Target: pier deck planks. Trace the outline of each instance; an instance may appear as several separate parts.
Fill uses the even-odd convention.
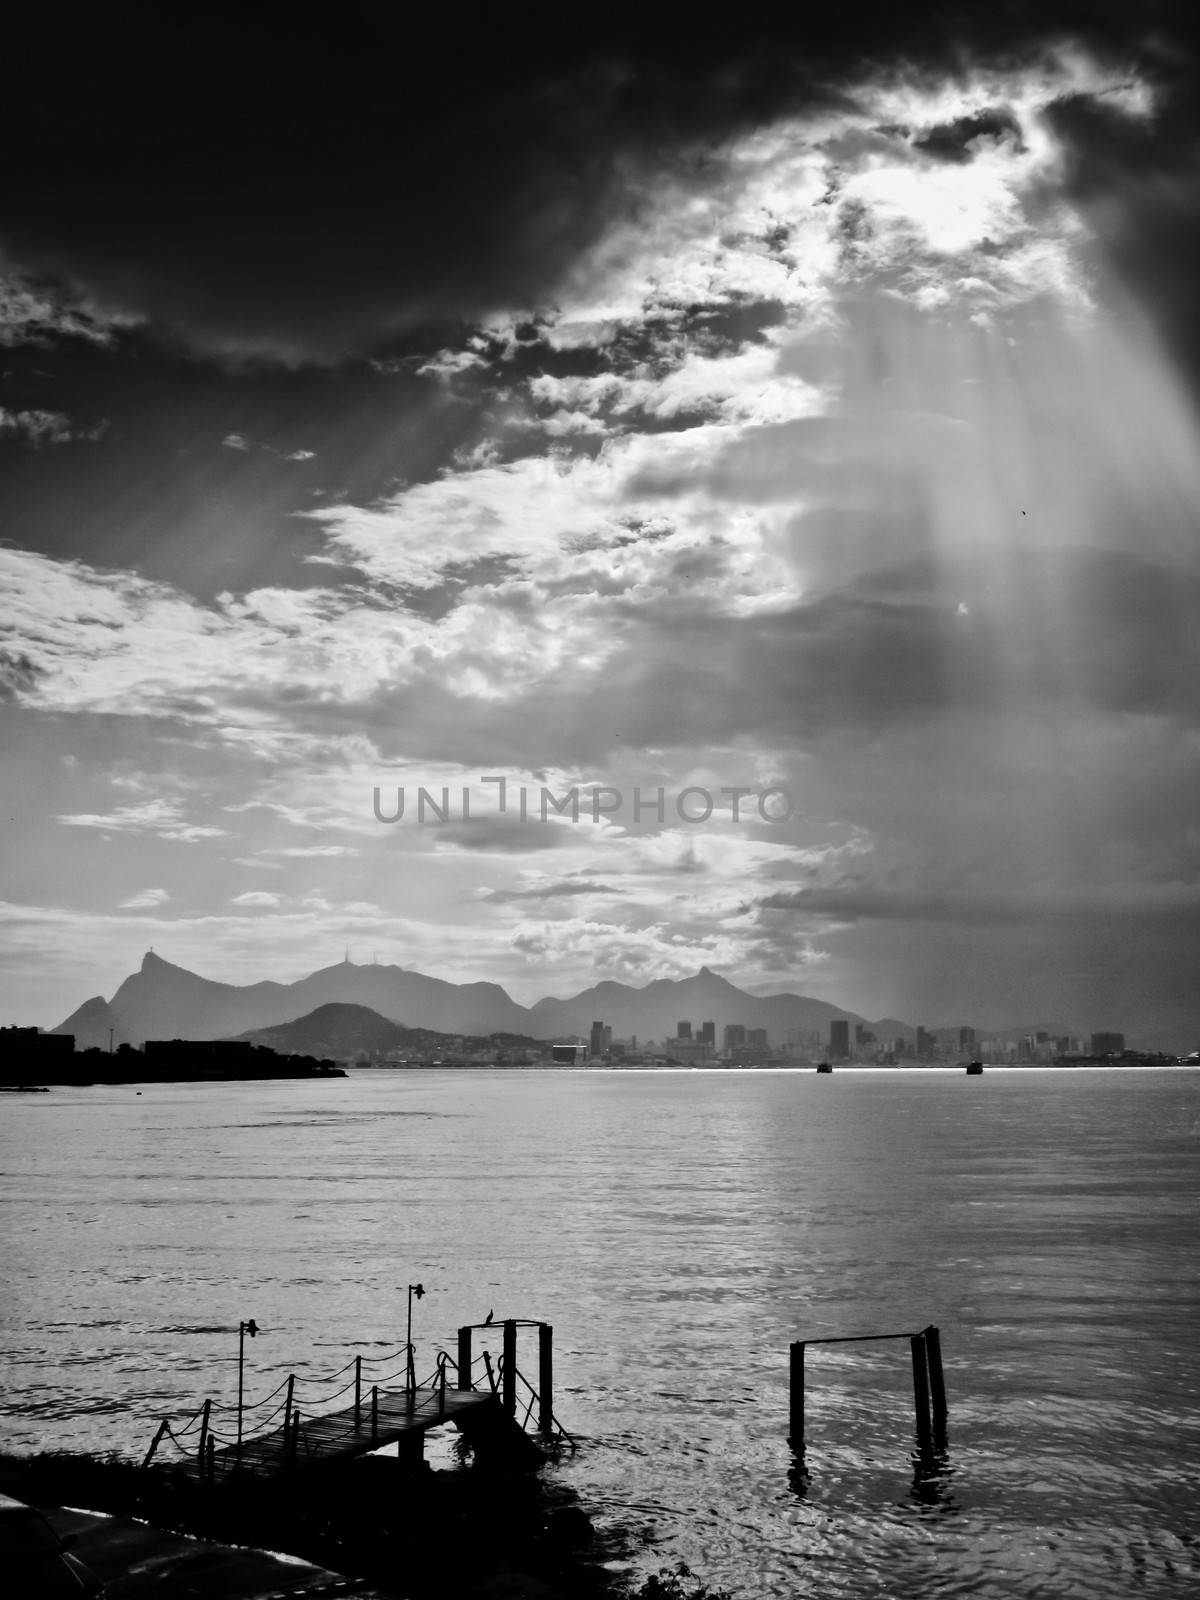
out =
[[[455,1420],[466,1412],[499,1404],[492,1394],[446,1388],[443,1409],[440,1389],[417,1388],[411,1412],[406,1391],[379,1392],[377,1426],[373,1432],[370,1396],[366,1394],[360,1407],[357,1426],[354,1406],[333,1413],[308,1415],[301,1410],[298,1441],[294,1453],[282,1427],[260,1436],[244,1438],[240,1453],[234,1445],[216,1450],[211,1461],[216,1479],[239,1472],[274,1476],[286,1471],[358,1456]],[[190,1476],[208,1478],[195,1457],[190,1464]]]

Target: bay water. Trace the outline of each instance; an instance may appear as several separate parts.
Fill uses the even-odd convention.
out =
[[[360,1354],[370,1376],[403,1344],[410,1283],[419,1374],[464,1324],[517,1316],[553,1324],[557,1416],[580,1443],[549,1470],[613,1533],[634,1576],[681,1562],[740,1598],[1200,1595],[1200,1072],[995,1069],[975,1079],[956,1071],[356,1071],[330,1082],[118,1086],[5,1095],[0,1105],[1,1449],[96,1449],[141,1458],[162,1415],[188,1415],[207,1394],[228,1408],[236,1401],[239,1321],[253,1317],[263,1332],[245,1343],[247,1401],[254,1404],[292,1371],[311,1410],[342,1384],[324,1381]],[[804,1456],[788,1448],[788,1349],[791,1341],[912,1330],[940,1327],[949,1400],[947,1450],[924,1458],[915,1443],[909,1346],[905,1340],[809,1347]],[[523,1330],[518,1364],[537,1383],[536,1346]],[[487,1329],[475,1341],[498,1356],[500,1331]]]

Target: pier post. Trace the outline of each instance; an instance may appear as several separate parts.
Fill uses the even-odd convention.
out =
[[[297,1457],[300,1426],[300,1414],[298,1408],[293,1414],[289,1450],[289,1459],[294,1463]]]
[[[946,1443],[946,1423],[948,1411],[941,1352],[939,1330],[931,1325],[924,1330],[927,1353],[933,1420],[934,1443],[940,1448],[944,1448]]]
[[[539,1378],[538,1385],[539,1407],[538,1428],[545,1437],[553,1433],[554,1422],[553,1411],[553,1330],[550,1324],[542,1322],[538,1324],[539,1340]]]
[[[457,1376],[457,1388],[461,1391],[472,1389],[471,1367],[472,1363],[472,1328],[468,1325],[458,1329]]]
[[[794,1450],[800,1450],[804,1445],[805,1365],[805,1342],[793,1342],[790,1347],[789,1394],[789,1442]]]
[[[148,1452],[142,1464],[144,1470],[148,1467],[155,1454],[159,1443],[169,1427],[169,1420],[165,1419],[160,1422]]]
[[[497,1395],[497,1383],[493,1371],[490,1352],[484,1351],[482,1357],[484,1364],[489,1385],[493,1396]]]
[[[355,1412],[354,1421],[355,1429],[359,1429],[361,1414],[361,1372],[362,1358],[359,1354],[355,1359]]]
[[[198,1456],[199,1467],[201,1477],[205,1476],[206,1460],[206,1449],[210,1423],[211,1399],[206,1399],[203,1404]]]
[[[374,1385],[372,1389],[371,1402],[371,1421],[372,1441],[375,1445],[378,1441],[378,1386]]]
[[[439,1353],[438,1366],[439,1417],[444,1418],[446,1413],[447,1363],[447,1358],[444,1352]]]
[[[929,1449],[932,1444],[931,1409],[927,1348],[925,1334],[914,1334],[910,1339],[912,1358],[917,1437],[920,1449]]]
[[[503,1325],[503,1369],[502,1378],[503,1390],[502,1401],[503,1409],[509,1417],[515,1417],[516,1403],[516,1377],[517,1373],[516,1356],[517,1326],[515,1319],[507,1319]]]
[[[931,1325],[924,1330],[927,1352],[932,1406],[935,1423],[946,1419],[948,1411],[940,1344],[940,1334],[938,1328]]]

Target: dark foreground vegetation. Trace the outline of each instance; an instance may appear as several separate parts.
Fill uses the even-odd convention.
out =
[[[365,1582],[378,1592],[421,1600],[442,1600],[449,1594],[475,1600],[730,1600],[701,1584],[682,1566],[660,1572],[632,1591],[607,1564],[621,1560],[620,1538],[600,1536],[569,1490],[542,1482],[538,1474],[466,1467],[456,1471],[414,1469],[393,1458],[376,1456],[280,1478],[203,1485],[178,1472],[85,1455],[45,1454],[30,1457],[0,1456],[0,1492],[43,1508],[68,1505],[142,1520],[158,1528],[220,1543],[279,1551]]]

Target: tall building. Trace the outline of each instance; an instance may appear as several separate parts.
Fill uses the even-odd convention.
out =
[[[1090,1054],[1094,1056],[1113,1054],[1119,1054],[1125,1050],[1125,1037],[1123,1033],[1113,1032],[1100,1032],[1091,1034],[1090,1049]]]
[[[845,1019],[833,1019],[830,1023],[830,1031],[829,1046],[831,1056],[846,1059],[850,1054],[849,1029],[849,1021]]]
[[[599,1056],[603,1054],[605,1049],[605,1036],[606,1030],[603,1021],[594,1020],[591,1025],[590,1036],[590,1055]]]
[[[727,1024],[723,1031],[723,1040],[725,1049],[736,1048],[746,1043],[746,1030],[743,1025],[735,1024]]]
[[[959,1028],[959,1050],[964,1052],[973,1051],[976,1043],[976,1031],[973,1027],[963,1026]]]
[[[702,1042],[715,1046],[715,1023],[712,1021],[706,1021],[701,1023],[701,1029],[700,1038]]]
[[[760,1028],[750,1028],[747,1033],[747,1044],[756,1049],[768,1049],[768,1034],[766,1029]]]
[[[677,1033],[676,1037],[681,1040],[692,1040],[692,1025],[690,1021],[680,1021],[677,1025]]]
[[[918,1024],[916,1042],[916,1054],[918,1058],[929,1059],[933,1057],[935,1053],[936,1041],[933,1033]]]

